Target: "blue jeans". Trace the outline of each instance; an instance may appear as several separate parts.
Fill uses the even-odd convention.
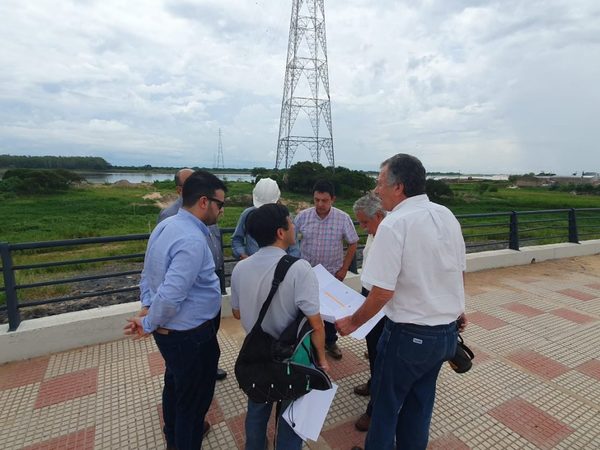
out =
[[[216,378],[217,364],[220,354],[214,322],[209,320],[206,325],[194,331],[180,332],[172,332],[167,335],[153,334],[156,343],[165,361],[166,368],[164,377],[163,404],[164,431],[167,444],[180,450],[197,450],[201,448],[203,436],[203,423],[213,397]]]
[[[266,450],[267,425],[272,411],[273,403],[257,403],[248,399],[248,409],[245,424],[246,441],[245,450]],[[275,450],[300,450],[303,444],[302,440],[293,430],[281,416],[278,421],[278,427],[276,433],[276,443]],[[280,414],[286,410],[290,402],[282,402]]]
[[[373,403],[372,421],[365,440],[365,450],[415,449],[422,450],[426,449],[429,437],[429,430],[435,397],[436,381],[443,362],[453,357],[456,350],[457,340],[457,327],[455,322],[446,325],[430,326],[397,323],[387,320],[378,344],[374,375],[372,380],[371,395]]]

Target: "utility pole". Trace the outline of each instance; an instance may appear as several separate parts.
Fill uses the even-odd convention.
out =
[[[329,86],[324,7],[324,0],[292,0],[292,7],[285,75],[275,168],[289,168],[298,147],[308,148],[314,162],[320,162],[321,156],[324,152],[330,166],[335,167]]]
[[[219,129],[218,146],[216,158],[215,167],[217,169],[224,169],[224,160],[222,142],[222,133],[220,127]]]

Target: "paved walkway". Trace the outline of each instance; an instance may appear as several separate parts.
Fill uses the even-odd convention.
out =
[[[594,256],[467,274],[468,311],[471,324],[465,334],[466,341],[475,348],[477,355],[474,370],[460,376],[444,366],[438,385],[438,397],[431,427],[430,449],[551,449],[600,449],[600,256]],[[163,362],[152,340],[124,340],[0,366],[0,447],[7,449],[51,449],[55,448],[108,449],[145,449],[164,448],[160,422]],[[354,430],[353,421],[364,411],[367,400],[351,393],[354,386],[367,380],[368,365],[364,355],[365,343],[344,337],[340,342],[345,354],[340,362],[332,361],[332,376],[340,386],[319,441],[307,444],[310,449],[347,449],[363,442],[364,435]],[[209,419],[213,427],[203,446],[208,449],[242,449],[245,397],[237,387],[231,372],[243,333],[237,321],[226,319],[219,336],[222,350],[221,366],[230,371],[230,377],[218,384]]]

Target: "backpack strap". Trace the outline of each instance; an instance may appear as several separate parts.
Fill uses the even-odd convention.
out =
[[[277,290],[279,285],[285,277],[289,269],[299,258],[291,256],[286,254],[287,255],[282,256],[277,265],[275,270],[274,277],[272,283],[271,289],[266,300],[265,301],[262,306],[255,326],[261,325],[264,318],[273,298],[273,297]]]

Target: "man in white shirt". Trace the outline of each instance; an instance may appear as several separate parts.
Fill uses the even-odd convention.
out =
[[[295,243],[295,227],[289,216],[289,211],[285,206],[277,204],[265,204],[251,212],[248,217],[247,230],[259,245],[259,250],[251,256],[240,261],[234,268],[231,279],[231,304],[234,317],[240,319],[246,332],[250,332],[258,318],[260,310],[270,291],[276,267],[279,261],[286,253],[287,248]],[[324,326],[319,313],[320,306],[319,302],[318,281],[309,263],[301,259],[293,264],[280,284],[262,323],[262,329],[275,338],[279,338],[281,334],[298,316],[302,312],[314,330],[311,336],[318,365],[327,371],[328,365],[325,355],[325,335]],[[246,438],[245,450],[264,450],[266,446],[267,423],[271,414],[273,404],[256,403],[249,399],[245,424]],[[282,418],[278,422],[276,450],[301,450],[302,440]],[[281,412],[285,411],[289,403],[283,402]]]
[[[420,161],[412,155],[398,154],[382,163],[375,193],[380,197],[383,207],[390,212],[379,226],[369,254],[369,261],[362,274],[362,282],[373,286],[363,306],[352,315],[338,321],[336,325],[342,336],[351,333],[383,308],[387,318],[379,344],[371,390],[373,405],[372,419],[365,443],[365,450],[374,450],[395,448],[424,450],[427,446],[437,378],[442,364],[455,355],[458,329],[464,326],[464,297],[463,274],[466,264],[465,248],[459,222],[447,208],[430,202],[425,192],[426,171]]]

